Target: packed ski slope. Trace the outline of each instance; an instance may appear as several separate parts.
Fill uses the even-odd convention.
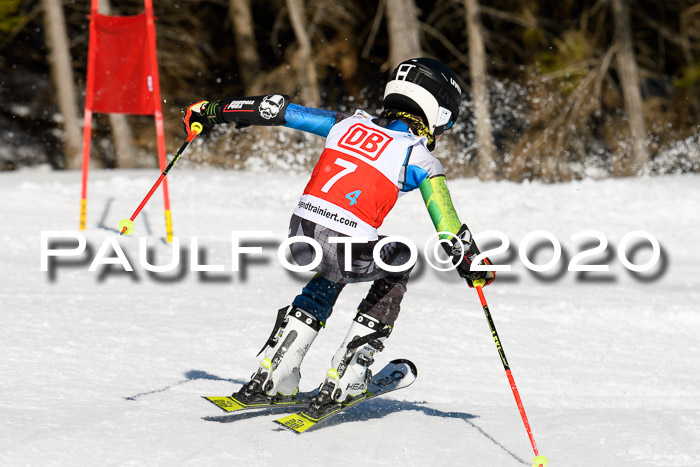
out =
[[[139,236],[147,236],[155,264],[168,264],[172,250],[163,241],[162,197],[156,194],[136,222],[135,236],[119,237],[115,230],[120,219],[129,217],[157,177],[157,171],[100,171],[91,174],[88,207],[87,252],[77,258],[56,258],[47,272],[41,271],[41,231],[77,231],[80,184],[79,173],[34,170],[0,174],[0,465],[287,465],[439,465],[506,466],[528,465],[534,456],[477,297],[454,273],[438,273],[421,261],[402,306],[402,314],[376,366],[395,358],[407,358],[418,364],[418,379],[411,387],[350,410],[322,428],[296,436],[274,426],[275,413],[226,415],[199,396],[229,394],[249,377],[258,363],[256,355],[271,330],[276,310],[292,301],[308,275],[289,274],[277,260],[277,245],[286,236],[287,220],[306,181],[304,176],[281,172],[198,171],[182,167],[169,174],[174,227],[183,255],[180,267],[168,273],[149,273],[139,262]],[[511,250],[492,259],[513,268],[484,290],[540,450],[554,466],[700,466],[700,235],[700,176],[668,176],[653,178],[575,182],[553,185],[452,180],[450,185],[457,210],[474,231],[498,230],[511,240]],[[330,320],[304,361],[302,390],[314,388],[323,376],[368,285],[347,286]],[[411,238],[421,249],[433,231],[418,192],[400,199],[381,231]],[[640,229],[649,232],[661,243],[661,262],[650,271],[635,276],[618,260],[618,245],[624,234]],[[535,274],[525,267],[517,252],[524,236],[536,230],[548,231],[562,244],[563,256],[553,271]],[[589,238],[571,241],[572,234],[597,230],[609,240],[608,251],[589,258],[593,263],[610,265],[610,271],[581,275],[564,269]],[[231,231],[271,231],[274,236],[262,243],[263,253],[249,255],[243,273],[231,272]],[[119,265],[87,269],[106,238],[116,239],[135,272],[125,272]],[[631,262],[642,265],[652,256],[648,241],[640,248],[626,247]],[[224,271],[193,272],[191,238],[196,238],[199,264],[220,265]],[[548,262],[553,250],[530,244],[529,257],[536,265]],[[53,247],[71,250],[76,241]]]

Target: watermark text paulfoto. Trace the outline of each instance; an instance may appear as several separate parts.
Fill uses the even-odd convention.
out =
[[[552,270],[593,273],[608,272],[613,255],[603,253],[610,252],[608,239],[603,233],[593,230],[582,231],[570,236],[569,240],[583,248],[569,260],[566,253],[562,254],[562,244],[552,233],[537,229],[524,236],[517,247],[517,257],[526,268],[535,273],[546,273]],[[41,231],[40,271],[49,271],[51,262],[61,258],[81,259],[84,264],[90,263],[87,270],[92,273],[106,266],[121,267],[124,272],[134,272],[134,266],[125,253],[117,237],[105,236],[96,252],[89,246],[84,233],[77,231]],[[636,230],[626,233],[617,243],[617,261],[631,272],[642,273],[658,267],[662,253],[661,245],[651,233],[643,230]],[[481,248],[481,254],[472,260],[472,271],[508,272],[512,270],[512,244],[507,235],[501,231],[490,230],[475,234],[473,238]],[[323,248],[315,239],[296,235],[282,240],[277,247],[276,255],[280,266],[294,273],[313,271],[323,260]],[[418,248],[411,239],[401,236],[386,236],[374,242],[373,259],[379,267],[390,272],[401,272],[413,267],[419,259]],[[445,245],[465,252],[471,239],[464,241],[448,232],[439,232],[426,240],[422,255],[428,265],[436,271],[448,271],[457,267],[453,259],[444,253]],[[231,236],[229,270],[235,272],[240,270],[242,258],[264,254],[262,246],[249,246],[248,242],[267,242],[268,247],[275,238],[272,231],[232,231]],[[153,264],[149,258],[149,242],[153,243],[153,239],[139,237],[138,266],[149,273],[167,273],[181,268],[182,249],[180,239],[174,236],[170,250],[170,260],[165,264]],[[225,272],[227,268],[223,263],[203,264],[199,240],[193,236],[189,241],[189,257],[187,262],[191,272]],[[403,243],[410,250],[410,257],[403,265],[388,265],[381,256],[382,247],[391,242]],[[289,246],[298,242],[308,243],[315,252],[313,260],[307,265],[294,264],[286,257]],[[352,245],[370,242],[366,237],[332,237],[327,241],[344,245],[345,271],[351,271]],[[630,251],[635,252],[641,248],[651,248],[651,253],[645,262],[638,264],[630,260]],[[533,258],[542,248],[551,250],[551,257],[545,262],[534,263]],[[490,258],[491,265],[478,264],[484,258]]]

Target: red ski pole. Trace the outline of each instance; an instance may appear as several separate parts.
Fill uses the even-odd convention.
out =
[[[482,289],[485,284],[485,280],[482,279],[473,281],[474,286],[478,294],[487,320],[504,368],[518,408],[527,433],[536,457],[532,460],[532,465],[543,467],[547,465],[548,461],[546,457],[539,454],[526,413],[509,366],[508,362],[499,338]]]
[[[191,125],[191,131],[185,141],[176,153],[171,161],[160,176],[132,215],[130,219],[124,219],[119,222],[118,228],[120,232],[120,235],[130,235],[134,229],[134,221],[155,191],[160,185],[167,174],[183,153],[193,139],[204,129],[200,122],[196,122]]]

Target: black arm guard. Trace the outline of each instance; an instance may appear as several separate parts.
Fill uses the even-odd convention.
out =
[[[238,127],[254,125],[259,126],[276,126],[285,124],[285,111],[290,102],[289,96],[285,95],[276,94],[270,95],[246,97],[236,97],[220,101],[220,104],[217,109],[217,123],[236,123]]]

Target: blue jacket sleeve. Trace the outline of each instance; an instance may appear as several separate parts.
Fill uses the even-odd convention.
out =
[[[314,108],[305,107],[294,103],[290,103],[285,110],[285,122],[283,126],[315,134],[319,136],[326,137],[337,120],[337,112]]]

